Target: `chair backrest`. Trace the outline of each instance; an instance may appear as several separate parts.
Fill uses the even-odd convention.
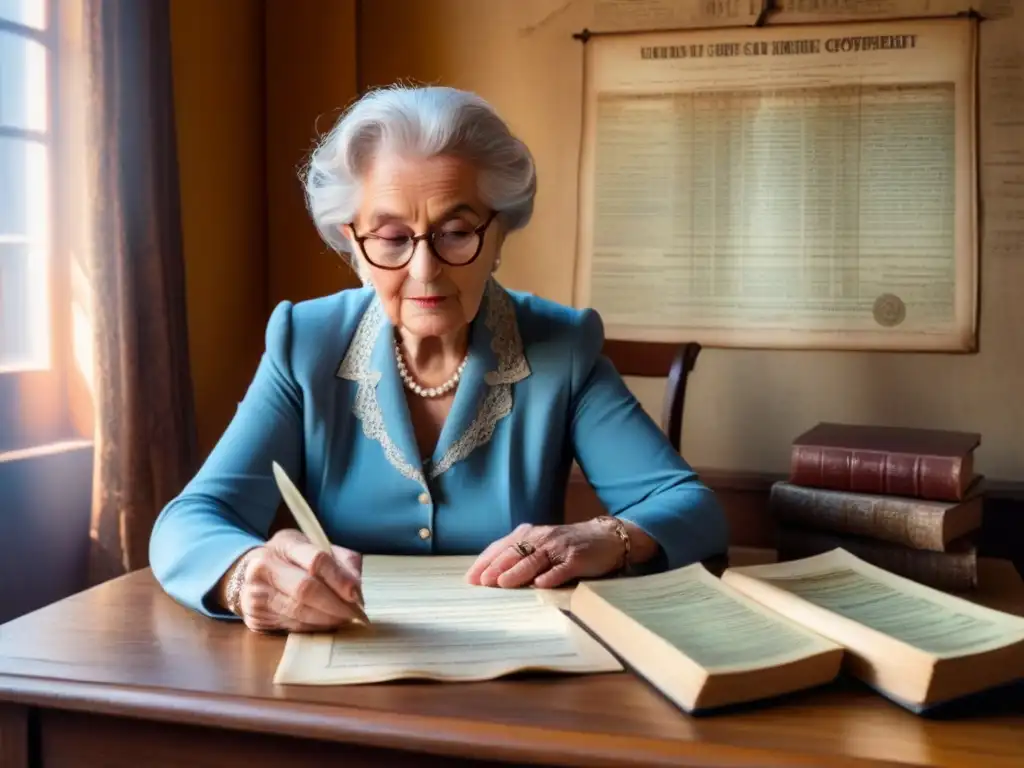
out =
[[[696,363],[701,347],[698,342],[670,343],[642,342],[606,339],[603,351],[622,376],[649,377],[668,377],[662,408],[661,426],[677,452],[681,452],[683,415],[688,377]]]

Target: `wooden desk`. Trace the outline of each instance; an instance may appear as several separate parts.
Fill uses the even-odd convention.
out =
[[[274,686],[270,681],[283,647],[283,638],[252,634],[239,625],[217,622],[192,614],[165,597],[146,570],[90,590],[0,627],[0,768],[135,768],[311,765],[313,760],[331,757],[344,766],[514,764],[597,766],[705,766],[1024,765],[1024,706],[942,723],[919,718],[852,684],[839,684],[766,707],[702,718],[686,717],[629,672],[597,676],[521,679],[462,685],[417,683],[331,688]],[[1024,612],[1019,579],[1007,563],[987,563],[984,577],[1004,580],[985,602]]]

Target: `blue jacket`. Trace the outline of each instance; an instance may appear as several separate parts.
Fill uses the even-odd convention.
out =
[[[648,569],[674,568],[726,551],[727,525],[715,498],[642,409],[602,351],[604,326],[595,310],[569,308],[528,294],[508,291],[491,280],[470,334],[470,355],[434,453],[424,462],[419,454],[393,352],[393,329],[371,287],[355,289],[296,304],[279,303],[267,324],[265,353],[236,415],[196,476],[161,512],[151,535],[150,560],[155,576],[172,598],[205,615],[226,616],[213,602],[212,590],[231,563],[249,548],[263,543],[282,499],[272,476],[271,461],[278,461],[303,492],[333,543],[367,554],[475,554],[522,523],[561,523],[568,474],[575,459],[609,512],[637,525],[657,541],[662,551]]]

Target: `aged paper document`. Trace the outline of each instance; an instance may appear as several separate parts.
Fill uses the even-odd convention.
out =
[[[972,6],[977,7],[977,3],[970,0],[866,0],[788,0],[776,0],[776,8],[768,18],[769,23],[811,23],[894,18],[912,18],[942,16],[950,16],[971,10]]]
[[[910,21],[611,35],[587,41],[575,304],[600,310],[609,337],[653,341],[696,341],[713,346],[970,351],[976,344],[977,280],[975,71],[977,27],[973,19],[925,19]]]
[[[756,21],[761,11],[762,0],[678,0],[592,0],[592,19],[587,28],[594,32],[610,32],[668,30],[704,27],[747,26]]]
[[[980,180],[983,215],[982,243],[985,257],[1001,258],[1006,257],[1024,258],[1024,2],[1005,0],[999,5],[996,1],[981,8],[991,16],[982,24],[980,32],[980,155],[981,159]]]
[[[369,683],[406,678],[421,678],[440,681],[473,681],[490,679],[522,670],[545,670],[568,673],[621,671],[622,666],[603,646],[551,604],[542,601],[533,589],[507,590],[469,585],[464,579],[473,557],[405,557],[367,556],[363,566],[365,604],[371,626],[346,628],[334,634],[290,634],[273,681],[282,684],[339,685]]]
[[[590,0],[591,14],[587,28],[592,32],[637,32],[754,25],[763,12],[764,0]],[[777,0],[765,17],[766,24],[796,24],[951,16],[977,9],[978,3],[970,0]],[[989,7],[995,3],[1012,4],[1016,0],[982,0],[982,12],[989,15]]]

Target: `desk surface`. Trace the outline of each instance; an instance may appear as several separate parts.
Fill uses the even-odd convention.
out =
[[[148,571],[140,571],[81,593],[0,627],[0,702],[245,730],[446,755],[561,765],[943,765],[1024,766],[1024,705],[949,721],[931,721],[913,715],[852,683],[840,683],[764,707],[700,718],[687,717],[630,673],[571,677],[525,678],[470,684],[406,683],[352,687],[277,687],[270,681],[284,645],[284,638],[253,634],[239,624],[214,621],[191,613],[165,596]],[[1021,580],[1007,562],[988,562],[982,574],[983,603],[1024,614]]]

